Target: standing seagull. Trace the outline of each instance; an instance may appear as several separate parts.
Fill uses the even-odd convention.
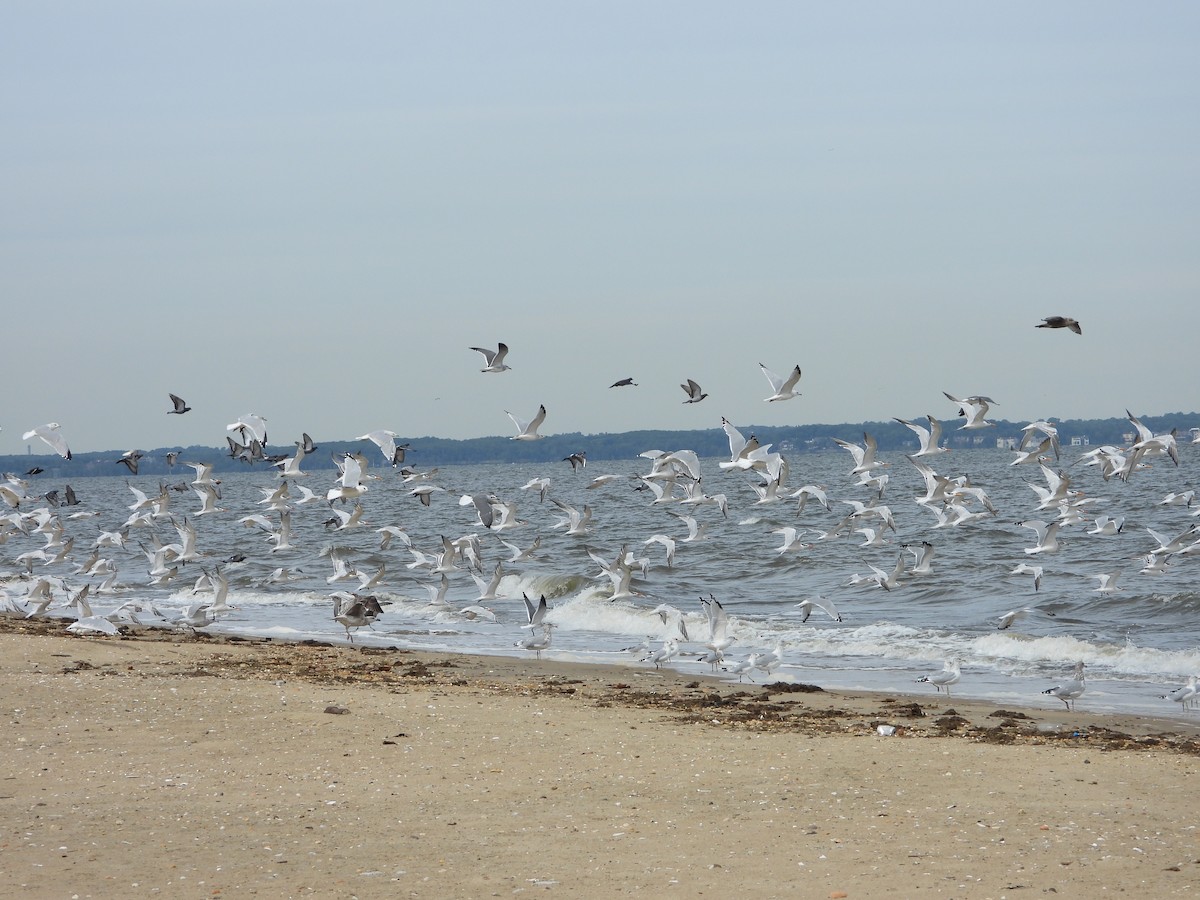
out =
[[[487,365],[481,371],[485,373],[498,373],[512,369],[504,361],[509,349],[505,343],[499,342],[497,350],[493,351],[488,349],[477,347],[469,348],[484,355]]]
[[[53,449],[59,455],[68,460],[72,459],[72,455],[65,440],[60,433],[60,425],[54,421],[28,431],[23,434],[23,440],[29,440],[34,437],[38,437]]]
[[[536,432],[545,419],[546,409],[544,405],[540,405],[537,413],[532,420],[525,422],[506,410],[506,414],[510,417],[518,429],[518,434],[512,437],[513,440],[528,441],[540,439],[544,437]]]
[[[686,404],[698,403],[709,395],[703,392],[701,387],[694,380],[689,378],[686,383],[679,386],[688,394],[689,400],[682,401]]]
[[[1077,334],[1082,334],[1081,324],[1073,318],[1061,316],[1051,316],[1044,319],[1042,323],[1036,326],[1039,328],[1049,328],[1054,329],[1067,328]]]
[[[961,676],[959,660],[951,658],[945,661],[942,671],[922,676],[917,679],[917,683],[932,683],[939,692],[944,688],[949,698],[951,686],[959,681]]]
[[[181,415],[190,411],[191,407],[187,405],[183,399],[173,393],[169,393],[169,397],[173,405],[173,409],[169,410],[166,414],[179,414]]]
[[[1062,683],[1042,691],[1043,694],[1050,694],[1062,700],[1069,711],[1073,710],[1073,702],[1084,693],[1085,687],[1084,663],[1081,661],[1076,663],[1073,676]]]
[[[801,368],[797,365],[793,368],[786,379],[781,378],[760,363],[760,368],[770,384],[773,392],[772,396],[765,398],[765,402],[770,402],[790,399],[800,394],[794,390],[801,377]]]

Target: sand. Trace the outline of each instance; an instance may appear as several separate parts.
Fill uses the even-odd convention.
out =
[[[992,705],[918,696],[808,692],[698,680],[642,667],[579,666],[546,660],[456,656],[316,645],[234,641],[152,630],[124,638],[72,637],[59,622],[0,621],[7,747],[0,797],[0,893],[7,897],[503,897],[517,895],[610,897],[651,891],[655,897],[1081,897],[1102,893],[1185,897],[1200,894],[1200,851],[1196,821],[1200,727],[1048,709],[998,710]]]

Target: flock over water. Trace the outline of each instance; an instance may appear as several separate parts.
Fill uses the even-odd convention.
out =
[[[381,428],[361,434],[362,449],[335,460],[337,470],[305,470],[304,459],[320,449],[306,434],[288,455],[269,455],[265,416],[243,415],[226,427],[229,455],[246,462],[244,472],[216,477],[211,462],[168,458],[174,476],[161,482],[137,475],[141,450],[124,455],[124,474],[50,487],[34,472],[5,474],[0,491],[7,512],[0,520],[0,606],[9,616],[58,617],[72,632],[103,639],[130,628],[171,628],[460,652],[550,656],[635,666],[647,676],[667,667],[746,682],[800,680],[830,686],[987,697],[1053,709],[1132,710],[1187,717],[1197,700],[1196,563],[1200,550],[1200,509],[1192,485],[1199,431],[1154,433],[1129,412],[1130,439],[1124,446],[1060,446],[1053,421],[1032,422],[1011,437],[1011,449],[947,450],[940,418],[898,419],[914,432],[911,452],[881,455],[869,433],[821,454],[774,448],[719,417],[730,451],[721,459],[703,459],[687,448],[649,448],[634,460],[589,462],[585,446],[562,460],[538,464],[413,468],[395,432]],[[939,397],[949,429],[991,430],[989,396]],[[775,403],[799,396],[800,366],[781,377],[761,365]],[[68,461],[72,456],[60,425],[50,423],[27,431]],[[537,440],[548,415],[544,404],[528,422],[512,414],[518,440]],[[481,349],[489,377],[510,372],[504,343]],[[689,404],[706,398],[690,378],[682,386]],[[1080,329],[1074,320],[1055,317],[1037,327]],[[187,402],[170,394],[170,414],[189,413]],[[611,386],[637,388],[632,377]]]

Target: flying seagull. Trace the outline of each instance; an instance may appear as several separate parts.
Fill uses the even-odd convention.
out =
[[[1051,316],[1044,319],[1042,323],[1036,326],[1039,328],[1049,328],[1054,329],[1067,328],[1077,334],[1082,334],[1081,325],[1076,319],[1062,316]]]
[[[794,366],[786,379],[780,377],[760,363],[760,368],[770,384],[772,391],[772,396],[765,398],[765,402],[770,402],[789,399],[799,395],[794,389],[801,377],[801,370],[798,365]]]
[[[688,394],[689,399],[682,402],[686,404],[698,403],[709,395],[703,392],[699,384],[689,378],[686,383],[679,386]]]
[[[187,405],[183,399],[173,393],[169,393],[169,397],[173,405],[173,409],[168,411],[168,414],[183,414],[191,410],[191,407]]]
[[[610,388],[629,386],[638,386],[636,382],[634,382],[632,377],[628,377],[617,381],[610,386]]]
[[[59,455],[68,460],[72,459],[72,455],[65,440],[60,433],[60,425],[56,422],[51,422],[28,431],[23,434],[23,440],[29,440],[35,437],[39,438],[52,448]]]
[[[545,405],[540,405],[537,413],[532,420],[525,422],[519,419],[510,412],[505,411],[518,429],[518,433],[510,439],[516,440],[529,441],[541,439],[543,436],[537,433],[537,429],[542,425],[546,415]]]
[[[505,343],[499,342],[497,350],[493,351],[488,349],[477,347],[469,348],[484,355],[487,365],[482,371],[485,373],[498,373],[512,369],[504,361],[509,349]]]

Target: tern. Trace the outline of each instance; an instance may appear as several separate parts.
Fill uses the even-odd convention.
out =
[[[790,399],[800,394],[794,390],[801,377],[801,370],[799,365],[794,366],[786,379],[780,377],[760,363],[760,368],[772,388],[772,396],[765,398],[765,403]]]
[[[986,420],[985,417],[990,407],[995,401],[983,396],[974,396],[960,399],[955,397],[947,392],[943,392],[946,397],[959,406],[959,416],[968,419],[959,429],[979,429],[994,426],[995,423]]]
[[[1063,316],[1051,316],[1044,318],[1042,323],[1034,327],[1041,328],[1057,329],[1066,328],[1077,334],[1082,334],[1081,324],[1075,319]]]
[[[512,440],[529,441],[543,439],[543,435],[538,434],[538,429],[544,421],[546,414],[546,409],[544,405],[540,405],[537,413],[530,421],[526,422],[519,419],[514,415],[506,410],[505,412],[517,427],[518,433],[511,438]]]
[[[948,452],[948,448],[940,446],[942,431],[941,423],[931,415],[927,415],[926,418],[929,424],[928,428],[908,420],[898,418],[894,420],[909,428],[918,436],[920,443],[920,450],[911,457],[921,457],[937,455]]]
[[[485,368],[479,371],[486,373],[498,373],[510,370],[511,367],[507,365],[504,361],[509,350],[508,346],[504,342],[499,342],[497,350],[493,351],[485,348],[475,347],[469,348],[484,355],[487,364]]]

